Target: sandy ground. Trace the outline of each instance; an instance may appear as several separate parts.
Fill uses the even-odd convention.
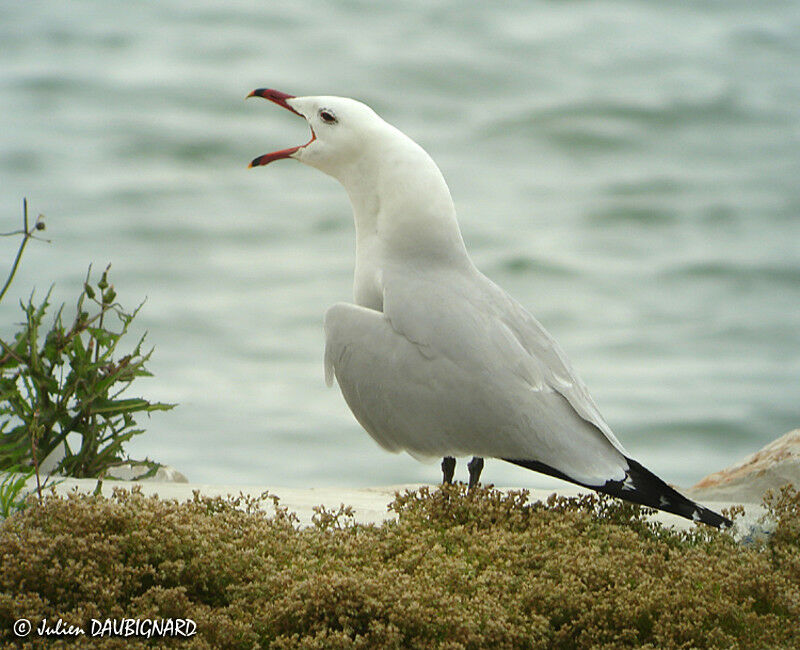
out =
[[[379,523],[396,517],[386,507],[393,499],[396,492],[420,487],[420,485],[398,485],[364,488],[293,488],[265,485],[261,486],[215,485],[188,483],[148,481],[138,482],[106,479],[100,488],[105,496],[110,496],[115,487],[128,490],[138,485],[145,495],[157,495],[163,499],[175,499],[181,501],[191,499],[195,490],[205,496],[250,495],[255,497],[267,492],[278,497],[281,505],[296,513],[302,525],[310,525],[315,506],[323,505],[329,509],[336,509],[342,504],[352,506],[356,523]],[[75,490],[83,493],[93,493],[97,486],[97,479],[59,479],[55,490],[62,495]],[[589,491],[578,488],[565,487],[556,491],[549,489],[530,489],[530,500],[544,500],[554,492],[563,496],[574,496]],[[668,513],[659,512],[653,517],[658,521],[679,529],[686,529],[694,526],[692,522]],[[748,527],[753,527],[764,511],[760,505],[743,503],[746,513],[744,520]],[[731,502],[703,502],[704,505],[718,511],[731,505]]]

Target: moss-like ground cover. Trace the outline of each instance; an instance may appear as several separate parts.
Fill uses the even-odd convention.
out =
[[[467,494],[462,485],[400,494],[391,506],[399,520],[378,526],[354,524],[345,507],[335,512],[319,509],[314,527],[300,528],[294,515],[278,507],[277,515],[265,514],[254,499],[202,498],[181,504],[118,490],[112,498],[89,496],[50,497],[0,523],[0,640],[17,648],[11,625],[18,619],[62,621],[86,628],[91,618],[191,618],[197,623],[197,634],[189,639],[75,638],[26,639],[29,645],[106,647],[277,648],[800,648],[800,493],[788,488],[768,499],[766,506],[779,523],[775,534],[761,546],[742,547],[728,535],[704,527],[680,534],[647,522],[643,509],[614,500],[591,496],[529,504],[525,493],[479,488]]]

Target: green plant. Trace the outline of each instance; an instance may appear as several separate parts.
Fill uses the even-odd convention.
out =
[[[4,519],[23,507],[25,498],[24,491],[28,480],[34,473],[34,468],[16,467],[2,473],[0,480],[0,520]]]
[[[98,282],[92,286],[90,269],[78,300],[75,318],[69,326],[64,324],[62,305],[56,313],[51,326],[40,343],[40,330],[50,302],[50,291],[39,305],[34,304],[33,296],[22,306],[25,316],[23,327],[16,335],[13,343],[0,342],[3,352],[0,362],[0,416],[5,418],[0,425],[3,438],[0,447],[0,470],[21,462],[36,467],[62,443],[65,455],[57,464],[58,473],[79,477],[96,477],[110,466],[123,461],[123,444],[143,430],[136,427],[135,414],[170,409],[175,405],[122,396],[135,378],[150,375],[145,366],[153,351],[142,351],[144,335],[128,354],[116,358],[117,347],[142,305],[130,313],[116,302],[116,291],[109,283],[107,267]],[[81,443],[74,450],[67,437],[71,434],[78,434]],[[108,321],[111,316],[116,317],[118,327],[115,331]]]
[[[20,496],[24,491],[28,480],[37,469],[14,464],[0,474],[0,519],[4,519],[14,512],[21,509],[24,504],[24,496]],[[22,235],[22,239],[4,284],[0,292],[0,302],[1,302],[9,288],[19,266],[22,255],[30,239],[41,239],[35,236],[35,232],[45,230],[44,216],[40,213],[31,228],[29,221],[27,199],[23,198],[23,226],[21,230],[4,233],[0,233],[3,237]],[[5,425],[0,423],[0,435]],[[37,487],[41,490],[37,475]]]
[[[64,322],[64,304],[58,310],[42,337],[43,323],[50,304],[51,289],[40,304],[35,304],[33,295],[21,304],[25,320],[12,342],[0,341],[0,471],[10,472],[17,468],[33,468],[39,484],[39,466],[49,456],[63,454],[52,469],[55,473],[78,477],[100,477],[108,467],[124,462],[123,444],[141,432],[134,419],[137,414],[170,409],[175,405],[122,396],[135,378],[150,375],[145,366],[153,351],[142,351],[144,335],[129,353],[119,356],[116,350],[142,305],[128,312],[116,300],[116,291],[108,281],[109,266],[98,281],[92,284],[90,268],[77,303],[75,317],[69,325]],[[23,230],[7,234],[23,234],[23,239],[6,283],[0,295],[1,300],[15,273],[25,246],[35,230],[41,230],[41,218],[29,229],[26,203]]]
[[[32,239],[38,239],[35,235],[35,231],[43,231],[45,228],[44,215],[39,214],[33,226],[30,228],[28,214],[27,199],[23,199],[23,229],[6,233],[1,233],[0,236],[10,236],[23,235],[22,240],[19,247],[6,280],[0,292],[0,302],[2,301],[16,273],[23,253],[28,243]]]

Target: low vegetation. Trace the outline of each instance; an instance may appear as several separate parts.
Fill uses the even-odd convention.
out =
[[[318,510],[313,527],[304,527],[273,498],[204,498],[178,503],[117,490],[112,498],[82,495],[50,496],[9,517],[0,527],[0,640],[13,643],[12,624],[18,618],[55,621],[85,627],[91,618],[190,618],[198,625],[191,639],[150,639],[149,644],[198,648],[711,648],[800,648],[800,493],[788,487],[767,499],[766,508],[778,524],[774,534],[762,544],[742,547],[729,535],[702,526],[682,534],[647,521],[645,509],[605,497],[552,498],[546,503],[527,503],[527,493],[480,488],[468,493],[462,485],[400,493],[390,507],[398,519],[379,526],[355,524],[348,508]],[[92,639],[61,637],[57,643],[104,647],[136,647],[149,641],[131,638]]]

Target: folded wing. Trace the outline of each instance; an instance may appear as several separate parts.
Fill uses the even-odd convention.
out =
[[[391,451],[404,450],[417,457],[473,455],[536,461],[586,485],[601,485],[610,480],[624,480],[629,465],[616,439],[586,416],[594,403],[579,401],[583,388],[563,361],[553,369],[548,354],[558,361],[563,358],[558,349],[547,346],[553,339],[538,337],[525,329],[526,323],[487,290],[477,295],[482,304],[475,304],[476,292],[460,285],[463,279],[428,275],[434,282],[404,278],[401,283],[386,279],[383,313],[350,304],[337,304],[326,313],[326,374],[329,382],[335,374],[345,399],[359,422],[379,444]],[[542,348],[539,355],[530,353],[535,344]],[[586,413],[572,405],[575,399]]]

